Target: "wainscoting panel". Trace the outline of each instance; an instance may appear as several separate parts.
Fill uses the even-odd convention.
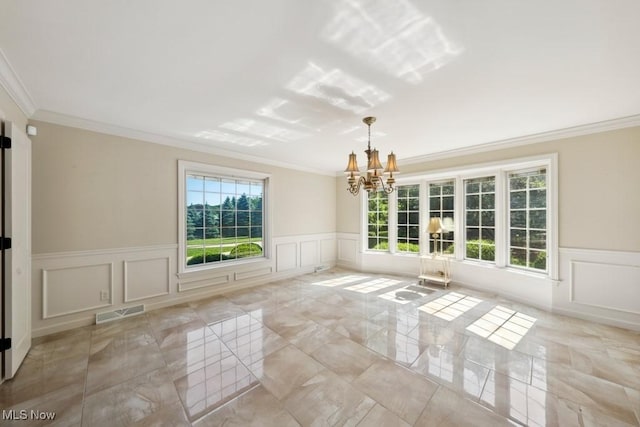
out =
[[[320,233],[314,234],[274,237],[271,241],[270,250],[271,258],[223,265],[210,269],[198,269],[178,274],[178,244],[40,254],[32,255],[32,336],[36,337],[95,323],[95,314],[106,309],[117,309],[144,302],[147,311],[263,284],[283,278],[311,272],[321,264],[330,268],[336,264],[336,233]]]
[[[276,272],[283,272],[288,275],[294,272],[303,273],[313,271],[318,267],[331,267],[336,265],[336,233],[323,233],[321,234],[316,234],[293,236],[286,236],[273,239],[273,244],[276,255]]]
[[[110,306],[113,300],[113,263],[46,269],[42,269],[42,319],[47,319],[99,308]]]
[[[357,264],[358,254],[358,243],[359,235],[355,234],[346,235],[341,234],[338,236],[337,247],[337,259],[339,264],[350,266]]]
[[[640,314],[640,267],[636,266],[593,262],[573,261],[571,265],[570,301],[580,304],[607,309]]]
[[[236,281],[268,275],[272,273],[272,269],[273,268],[269,267],[262,268],[253,270],[238,272],[235,273],[235,279]]]
[[[311,241],[304,241],[300,243],[300,267],[312,267],[318,265],[318,245],[317,241],[313,240]]]
[[[320,249],[321,247],[320,254],[321,254],[320,259],[321,263],[326,264],[335,262],[336,258],[336,243],[335,238],[331,239],[322,239],[320,242]]]
[[[294,241],[289,243],[282,243],[276,245],[276,271],[280,272],[283,271],[292,270],[297,267],[297,245]]]
[[[130,302],[170,294],[170,257],[158,258],[124,261],[124,302]]]
[[[640,252],[630,252],[567,248],[560,248],[560,280],[554,291],[553,308],[556,312],[632,329],[640,330]]]
[[[36,337],[76,327],[95,323],[95,314],[110,309],[116,309],[128,306],[135,301],[143,301],[146,305],[171,301],[176,293],[175,263],[177,250],[177,245],[159,245],[148,247],[117,248],[111,249],[41,254],[32,255],[32,336]]]
[[[181,280],[178,285],[178,291],[181,292],[209,287],[224,284],[229,283],[230,279],[229,274],[224,274],[222,275],[198,279],[185,280]]]

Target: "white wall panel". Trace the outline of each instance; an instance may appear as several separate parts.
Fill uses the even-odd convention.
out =
[[[560,248],[560,279],[553,293],[553,310],[559,313],[627,328],[640,330],[640,252],[630,252],[569,248]]]
[[[601,308],[626,312],[640,314],[640,266],[623,265],[595,262],[571,261],[571,285],[570,301]]]
[[[157,258],[134,260],[124,262],[124,302],[131,302],[163,295],[170,294],[170,257]]]
[[[308,267],[315,266],[319,263],[318,256],[318,243],[315,239],[310,241],[304,241],[300,243],[300,267]]]
[[[230,276],[226,274],[198,279],[185,280],[181,280],[178,286],[178,291],[182,292],[190,290],[205,288],[228,283],[230,280]]]
[[[357,259],[357,255],[358,251],[357,246],[357,239],[339,238],[338,241],[338,254],[337,258],[339,262],[355,263]]]
[[[235,279],[236,281],[263,276],[267,275],[272,273],[272,269],[273,268],[269,267],[262,268],[253,270],[238,272],[235,273]]]
[[[330,263],[335,262],[336,258],[336,242],[335,237],[331,239],[322,239],[320,242],[320,261],[323,263]]]
[[[108,306],[112,304],[113,292],[113,263],[99,264],[47,269],[42,269],[42,318],[46,319]],[[101,292],[107,292],[109,297],[105,300],[101,300]]]
[[[289,243],[282,243],[276,245],[276,271],[280,272],[283,271],[292,270],[297,267],[297,245],[294,241]]]

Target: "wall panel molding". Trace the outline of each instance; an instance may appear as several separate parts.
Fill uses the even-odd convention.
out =
[[[151,298],[170,294],[170,287],[171,257],[167,256],[165,257],[158,257],[124,261],[123,288],[124,302],[131,302],[145,300]]]
[[[337,262],[341,265],[356,268],[359,264],[360,255],[359,250],[359,243],[360,235],[356,233],[338,233],[337,238]]]
[[[589,320],[640,330],[640,252],[614,251],[564,247],[560,249],[560,281],[554,290],[553,311],[573,315]]]
[[[178,285],[178,292],[183,292],[196,289],[200,289],[223,284],[229,283],[230,279],[229,274],[224,274],[218,276],[186,281],[181,280]]]
[[[317,266],[319,262],[318,249],[318,240],[300,241],[300,254],[299,258],[300,260],[299,267],[312,267]]]
[[[296,268],[298,264],[297,253],[297,248],[298,246],[296,242],[289,242],[287,243],[281,243],[275,245],[276,249],[276,271],[283,271],[292,270]]]
[[[108,307],[115,310],[136,303],[144,303],[147,310],[163,307],[259,285],[284,278],[311,272],[321,263],[330,267],[336,264],[336,233],[313,234],[273,237],[271,249],[272,257],[253,262],[222,265],[212,269],[200,269],[177,275],[177,244],[40,254],[32,256],[32,335],[36,337],[94,323],[96,313]],[[100,301],[100,290],[109,290],[109,301]]]
[[[42,270],[42,304],[41,311],[43,320],[111,306],[113,302],[114,285],[113,280],[114,263],[100,263],[87,265],[45,269]],[[103,302],[100,295],[103,291],[108,291],[108,299]]]
[[[234,277],[237,282],[242,280],[254,278],[271,274],[273,270],[271,266],[252,270],[236,272]]]
[[[335,262],[337,256],[336,252],[337,252],[336,248],[337,246],[335,238],[330,239],[324,239],[320,240],[320,262],[324,264],[331,263]]]
[[[626,264],[588,260],[579,260],[570,257],[569,290],[569,302],[582,305],[640,315],[640,265]]]

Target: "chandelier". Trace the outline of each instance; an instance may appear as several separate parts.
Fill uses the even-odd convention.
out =
[[[371,146],[370,142],[371,136],[371,124],[376,121],[376,117],[366,117],[362,120],[368,127],[368,146],[365,152],[367,156],[367,169],[366,176],[360,176],[360,172],[357,163],[356,155],[353,151],[349,156],[348,164],[345,173],[348,174],[348,191],[355,196],[359,193],[362,187],[368,192],[375,191],[383,191],[388,194],[393,191],[393,185],[395,182],[394,173],[399,173],[395,155],[392,151],[388,156],[387,164],[383,172],[383,167],[379,159],[379,154],[377,149],[371,150]],[[384,178],[387,174],[386,183]]]

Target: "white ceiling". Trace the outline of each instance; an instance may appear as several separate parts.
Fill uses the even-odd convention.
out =
[[[383,155],[392,150],[397,153],[400,167],[411,158],[640,114],[640,1],[636,0],[394,0],[182,0],[0,0],[0,58],[5,64],[4,86],[13,82],[12,94],[22,93],[19,104],[33,118],[65,123],[91,124],[147,137],[153,140],[179,140],[207,151],[228,152],[330,173],[344,169],[350,150],[358,152],[361,166],[367,131],[361,117],[372,115],[379,119],[372,127],[372,143]]]

